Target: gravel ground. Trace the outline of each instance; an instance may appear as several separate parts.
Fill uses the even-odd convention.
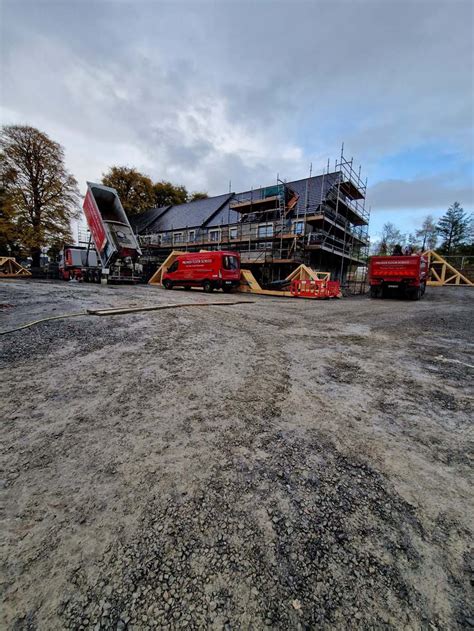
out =
[[[421,302],[353,298],[327,302],[252,297],[254,304],[170,310],[111,317],[86,316],[52,321],[0,337],[2,374],[0,411],[3,421],[1,448],[1,629],[390,629],[453,629],[474,627],[473,599],[474,561],[469,549],[473,519],[472,450],[472,325],[474,289],[432,288]],[[229,296],[144,287],[110,287],[25,280],[0,283],[1,331],[43,317],[101,307],[229,300]]]

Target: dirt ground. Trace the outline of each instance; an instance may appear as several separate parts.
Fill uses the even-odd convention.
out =
[[[251,296],[254,304],[169,310],[110,317],[87,316],[49,322],[1,336],[1,586],[3,603],[0,626],[6,629],[226,629],[453,629],[474,627],[473,599],[474,561],[469,549],[474,514],[472,464],[473,289],[431,288],[421,302],[353,298],[327,302]],[[163,290],[149,287],[112,287],[26,280],[0,282],[1,331],[42,317],[100,307],[241,299],[249,296]]]

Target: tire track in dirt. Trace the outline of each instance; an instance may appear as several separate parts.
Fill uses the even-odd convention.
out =
[[[360,359],[380,343],[358,333],[373,314],[362,300],[349,318],[338,304],[310,310],[306,303],[277,304],[264,301],[254,311],[226,308],[197,317],[184,309],[174,318],[137,318],[142,337],[131,339],[127,318],[114,320],[117,336],[110,348],[84,346],[86,366],[105,384],[104,390],[74,397],[72,378],[51,407],[67,406],[73,421],[62,430],[49,424],[50,418],[37,419],[38,436],[32,435],[26,418],[14,418],[14,453],[22,431],[31,441],[29,453],[18,455],[31,459],[34,477],[13,479],[8,492],[30,489],[29,515],[22,515],[22,526],[34,523],[31,542],[14,548],[26,565],[11,582],[19,599],[13,629],[201,629],[272,628],[277,629],[455,628],[467,625],[470,564],[464,546],[470,535],[447,512],[431,530],[417,508],[400,498],[389,479],[367,462],[371,454],[354,439],[362,421],[348,427],[356,404],[349,399],[358,382],[365,379],[371,392],[376,386],[378,363],[368,360],[365,373],[355,376]],[[61,474],[49,479],[56,494],[54,510],[47,508],[43,527],[34,519],[50,495],[35,483],[48,471]],[[442,583],[433,602],[424,588],[433,568],[445,570],[450,589]],[[318,322],[332,310],[337,314],[333,324],[348,334],[343,338],[317,332]],[[36,390],[45,384],[41,375],[36,375],[30,404],[42,407]],[[51,380],[61,374],[47,357],[40,364]],[[68,538],[73,528],[84,548],[79,555]],[[69,497],[75,487],[66,476],[71,469],[82,489]],[[86,387],[87,379],[76,363],[78,387]],[[393,319],[392,310],[386,305],[380,319]],[[107,352],[113,359],[101,368],[92,364],[103,361]],[[457,553],[464,557],[464,575],[459,572]],[[326,386],[339,402],[335,408],[327,396]],[[293,332],[296,317],[301,335],[287,336]],[[20,414],[31,407],[18,399]],[[119,373],[124,361],[130,368],[125,376]],[[331,363],[331,351],[339,355],[339,363]],[[350,359],[343,353],[348,344],[353,351]],[[59,515],[57,527],[51,526],[52,515]],[[87,419],[88,409],[94,409],[96,419]],[[405,304],[404,326],[411,320]],[[275,322],[287,327],[285,337]],[[434,409],[444,404],[434,398]]]
[[[252,335],[251,369],[241,389],[246,395],[216,402],[215,417],[231,414],[233,423],[215,434],[208,473],[193,490],[149,501],[138,535],[133,540],[117,545],[103,560],[99,584],[82,586],[82,598],[64,605],[63,618],[71,629],[85,620],[95,622],[97,628],[216,628],[268,627],[282,629],[301,627],[335,628],[397,625],[402,621],[417,624],[422,620],[439,622],[428,616],[426,602],[403,578],[404,565],[418,566],[419,559],[416,542],[425,535],[410,506],[397,497],[380,475],[363,463],[343,457],[331,444],[310,433],[302,438],[280,428],[279,420],[288,390],[288,357],[273,344],[272,336]]]

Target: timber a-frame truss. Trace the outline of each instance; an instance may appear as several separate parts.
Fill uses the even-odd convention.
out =
[[[454,286],[452,285],[474,286],[474,283],[465,276],[458,270],[451,265],[442,257],[433,250],[428,250],[422,254],[428,257],[429,269],[429,275],[427,285],[432,286]]]
[[[0,257],[0,278],[8,278],[29,277],[31,276],[31,272],[22,266],[12,257]]]

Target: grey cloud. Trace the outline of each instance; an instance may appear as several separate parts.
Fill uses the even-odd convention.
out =
[[[452,186],[445,184],[453,178],[449,174],[445,174],[441,177],[422,178],[409,181],[398,179],[385,180],[369,188],[368,195],[376,212],[381,212],[385,210],[406,209],[430,209],[435,210],[446,209],[455,201],[459,201],[467,211],[474,207],[474,187]]]
[[[75,141],[66,147],[68,159],[77,176],[84,180],[90,167],[102,171],[119,160],[134,164],[154,177],[172,179],[192,188],[221,194],[232,180],[234,190],[275,180],[276,172],[287,178],[306,176],[308,162],[323,154],[333,157],[342,140],[358,160],[376,172],[378,159],[427,142],[452,142],[461,155],[472,155],[472,6],[470,2],[227,2],[34,2],[4,2],[1,59],[4,88],[1,103],[11,119],[42,126],[60,141]],[[422,207],[420,189],[409,182],[392,180],[370,188],[373,208]],[[447,199],[451,191],[442,177],[424,186],[424,200]]]

